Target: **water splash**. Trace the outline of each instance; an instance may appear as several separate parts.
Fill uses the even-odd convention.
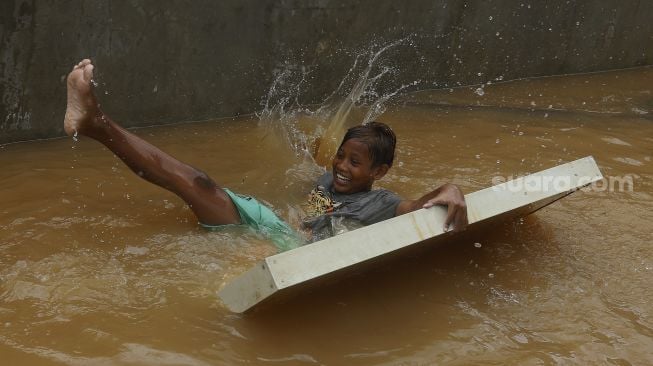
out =
[[[278,73],[263,103],[263,109],[258,115],[262,127],[266,128],[266,138],[271,138],[290,148],[296,156],[311,160],[320,167],[327,166],[346,130],[354,125],[367,123],[377,118],[385,112],[388,102],[407,88],[416,86],[422,82],[418,80],[399,85],[395,79],[401,70],[392,64],[392,57],[388,57],[388,51],[404,46],[414,47],[410,36],[396,41],[382,45],[374,45],[355,56],[353,63],[336,88],[317,108],[302,105],[300,101],[304,87],[312,71],[306,67],[285,64],[283,70]]]
[[[259,121],[259,126],[264,127],[266,133],[265,138],[276,138],[292,149],[298,155],[303,155],[307,148],[306,134],[301,131],[298,124],[300,116],[304,113],[309,111],[301,106],[299,100],[303,84],[305,83],[308,70],[303,67],[298,68],[287,64],[284,70],[277,74],[266,96],[263,106],[263,110],[257,114]]]

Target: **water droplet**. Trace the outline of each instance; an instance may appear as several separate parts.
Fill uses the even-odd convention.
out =
[[[478,242],[474,243],[474,246],[477,248],[481,248],[482,246],[482,244]]]
[[[78,131],[75,130],[74,134],[73,135],[73,141],[77,142],[79,140],[78,137]]]

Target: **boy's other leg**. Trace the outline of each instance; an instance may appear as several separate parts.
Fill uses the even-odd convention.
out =
[[[64,129],[68,135],[83,135],[94,139],[105,145],[139,176],[180,196],[189,206],[202,224],[216,225],[240,223],[240,217],[237,209],[227,194],[205,173],[176,159],[121,127],[101,111],[92,89],[93,66],[90,60],[85,59],[73,68],[67,79],[67,107],[64,122]]]

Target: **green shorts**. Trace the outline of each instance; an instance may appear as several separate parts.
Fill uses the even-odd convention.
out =
[[[266,206],[262,204],[252,197],[234,193],[228,189],[224,189],[238,210],[241,220],[241,225],[247,225],[266,236],[271,240],[280,251],[284,251],[295,248],[302,245],[304,241],[300,235]],[[203,227],[212,230],[225,228],[232,225],[210,225],[199,223]]]

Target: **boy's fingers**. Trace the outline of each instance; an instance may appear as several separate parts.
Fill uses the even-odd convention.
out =
[[[447,215],[443,227],[444,232],[450,231],[452,229],[455,231],[462,231],[467,224],[466,206],[464,202],[460,203],[455,199],[449,200],[437,197],[439,198],[434,198],[426,202],[422,207],[427,208],[437,205],[443,205],[447,206]]]
[[[454,226],[454,231],[463,231],[467,225],[466,215],[464,209],[460,209],[456,214],[456,216]]]
[[[440,199],[435,198],[437,199],[432,199],[426,202],[423,206],[423,208],[428,208],[437,205],[447,205],[447,203]]]
[[[450,227],[455,221],[456,214],[454,205],[446,201],[439,198],[435,198],[426,202],[422,207],[427,208],[432,207],[436,205],[442,205],[447,206],[447,215],[443,227],[444,232],[450,231]]]
[[[446,217],[443,229],[445,232],[449,231],[449,228],[454,221],[456,214],[454,206],[450,204],[449,203],[447,213],[447,217]],[[455,230],[455,225],[454,228]]]
[[[467,218],[466,209],[465,205],[461,206],[450,203],[448,207],[447,217],[446,217],[443,230],[445,231],[449,231],[450,226],[453,225],[453,230],[457,232],[464,230],[468,223]]]

